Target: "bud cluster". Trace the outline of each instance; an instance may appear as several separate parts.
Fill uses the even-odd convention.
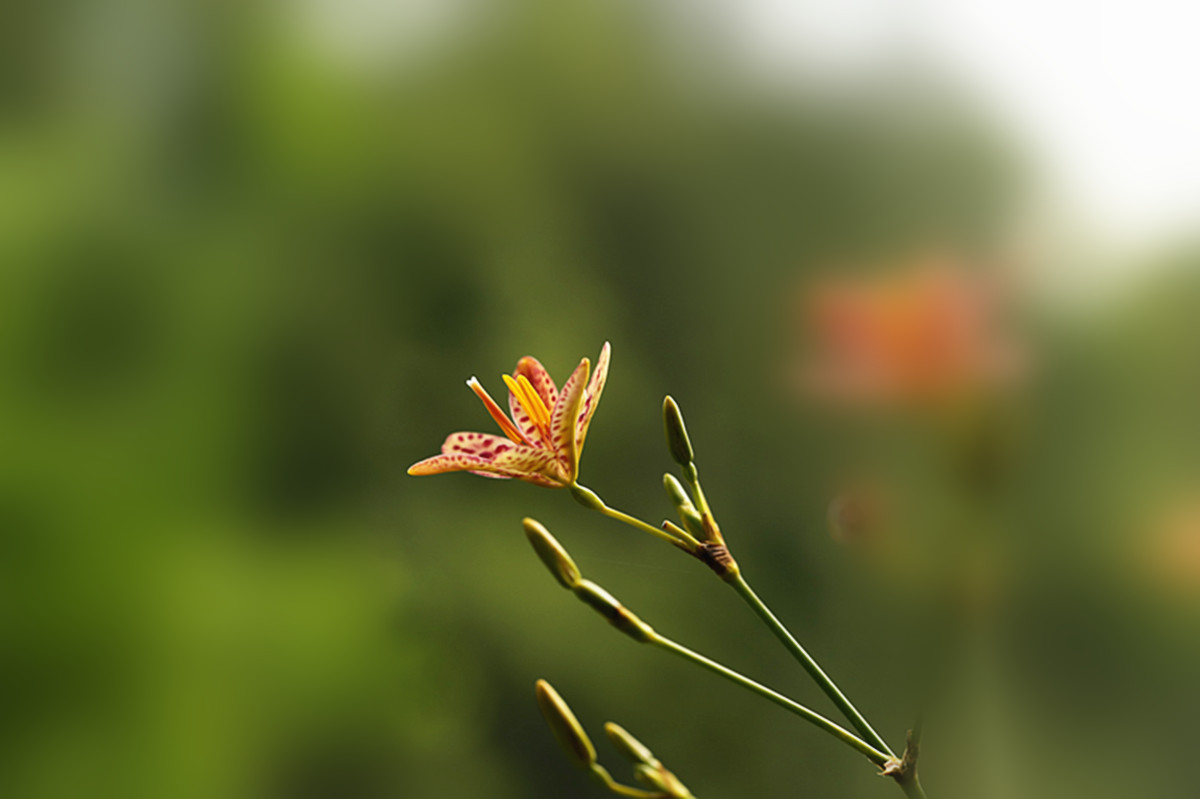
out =
[[[689,790],[657,760],[647,747],[614,722],[605,723],[605,732],[617,751],[632,762],[635,779],[655,792],[651,795],[616,783],[608,772],[599,762],[594,745],[570,708],[554,688],[544,678],[536,682],[536,696],[539,707],[548,725],[571,761],[614,793],[625,796],[659,797],[663,799],[695,799]]]

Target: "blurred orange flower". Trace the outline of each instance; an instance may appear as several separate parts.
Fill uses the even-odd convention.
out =
[[[805,319],[815,351],[803,369],[804,388],[819,396],[861,404],[934,404],[976,394],[1012,381],[1019,374],[1017,353],[1001,328],[999,293],[982,275],[967,271],[948,258],[926,258],[898,272],[876,276],[827,278],[812,288],[806,296]]]
[[[599,356],[595,372],[589,381],[590,359],[584,358],[559,391],[550,375],[538,360],[530,356],[521,358],[512,376],[502,376],[509,389],[510,419],[474,376],[466,383],[479,397],[506,437],[476,432],[454,432],[446,438],[440,454],[418,462],[408,469],[409,475],[428,475],[464,471],[492,478],[513,478],[550,487],[573,486],[577,477],[579,460],[591,419],[605,384],[611,349],[606,341]]]

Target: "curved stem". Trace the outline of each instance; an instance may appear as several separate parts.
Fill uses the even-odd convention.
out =
[[[767,687],[762,685],[663,636],[656,634],[648,642],[654,645],[680,656],[741,686],[768,699],[845,743],[881,767],[889,761],[890,756],[876,749],[852,733],[812,710]]]
[[[603,514],[650,533],[673,544],[678,544],[679,540],[676,536],[660,528],[655,527],[639,519],[614,508],[605,505],[604,507],[597,509]]]
[[[608,505],[593,491],[579,484],[578,487],[590,493],[599,504],[592,504],[586,505],[605,515],[653,535],[677,546],[698,547],[699,543],[696,539],[681,530],[686,538],[680,538],[677,534],[673,534]]]
[[[910,799],[926,799],[926,796],[920,783],[919,778],[914,775],[912,779],[900,782],[901,787]]]
[[[870,745],[892,757],[896,757],[890,748],[809,654],[752,589],[741,574],[737,573],[728,582],[751,607],[804,668],[830,699]]]
[[[594,763],[591,768],[591,773],[607,788],[618,795],[640,799],[657,799],[663,795],[660,793],[647,791],[618,783],[605,768],[598,763]]]
[[[861,739],[824,717],[784,696],[661,636],[654,643],[664,646],[763,695],[820,727],[857,749],[881,767],[896,755],[886,743],[760,598],[738,572],[727,580],[800,663],[856,729],[866,740]],[[689,535],[686,540],[607,505],[594,491],[578,486],[592,495],[596,503],[586,505],[610,517],[686,549],[700,546],[699,542]],[[698,501],[706,510],[707,504],[693,475],[685,475],[696,493]]]

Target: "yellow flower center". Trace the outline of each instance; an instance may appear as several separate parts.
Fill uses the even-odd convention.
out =
[[[506,374],[501,376],[508,387],[535,426],[541,431],[548,434],[550,418],[550,412],[540,396],[533,387],[525,375],[520,375],[515,379]]]

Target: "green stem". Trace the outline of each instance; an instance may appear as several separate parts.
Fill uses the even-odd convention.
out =
[[[658,643],[721,674],[769,698],[827,731],[865,754],[880,766],[896,756],[886,743],[759,597],[740,574],[736,573],[735,577],[728,581],[808,672],[839,709],[866,740],[861,739],[813,711],[729,669],[660,636]],[[590,494],[593,502],[584,504],[610,517],[690,550],[691,546],[699,547],[699,542],[690,536],[685,540],[607,505],[596,493],[579,484],[578,488]],[[707,511],[707,504],[694,474],[684,474],[698,498],[702,512]]]
[[[659,634],[654,634],[649,643],[680,656],[741,686],[764,697],[821,729],[850,746],[881,767],[889,761],[890,756],[876,749],[852,733],[812,710],[766,687]]]
[[[649,533],[674,545],[689,548],[699,547],[699,542],[693,537],[681,530],[685,538],[649,524],[635,517],[609,506],[592,490],[580,484],[576,484],[576,488],[589,495],[585,506],[596,510],[609,517]]]
[[[665,530],[653,526],[614,508],[606,505],[598,510],[603,514],[650,533],[673,544],[679,544],[678,538]]]
[[[870,745],[894,758],[894,753],[835,684],[753,590],[740,573],[736,573],[728,582],[751,607],[804,668],[830,699]]]
[[[911,780],[900,781],[900,785],[906,795],[912,799],[926,799],[926,796],[921,785],[918,777],[914,775]]]
[[[635,799],[659,799],[663,794],[644,790],[624,785],[615,781],[607,770],[597,762],[591,766],[593,776],[607,788],[614,793],[622,796],[631,797]]]

